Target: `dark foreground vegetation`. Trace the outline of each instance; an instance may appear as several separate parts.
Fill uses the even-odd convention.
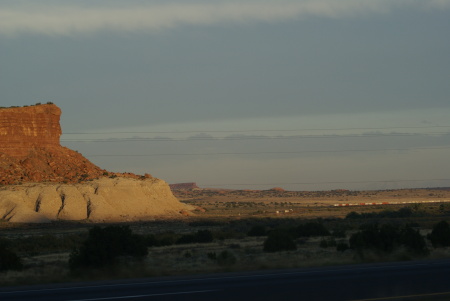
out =
[[[82,277],[104,278],[119,277],[151,276],[157,274],[148,271],[163,264],[166,257],[172,256],[175,263],[182,268],[173,269],[169,266],[160,275],[208,271],[224,271],[228,270],[302,266],[302,260],[308,263],[317,257],[336,256],[334,264],[392,260],[407,260],[427,258],[434,256],[450,256],[445,252],[450,245],[450,227],[446,220],[447,212],[437,209],[440,215],[433,215],[413,206],[370,213],[350,212],[346,218],[304,220],[296,218],[225,220],[199,220],[188,223],[184,222],[165,223],[161,222],[95,226],[83,225],[80,231],[72,231],[56,234],[45,234],[25,235],[23,231],[18,235],[13,235],[15,231],[0,235],[0,283],[16,284],[44,281],[55,281],[55,278],[37,277],[19,280],[12,282],[8,281],[7,273],[24,273],[37,265],[34,261],[41,260],[43,266],[46,256],[59,255],[60,281],[78,280]],[[195,261],[194,268],[186,266],[188,261]],[[136,271],[142,271],[145,266],[145,272],[136,276]],[[264,264],[270,261],[275,264]]]

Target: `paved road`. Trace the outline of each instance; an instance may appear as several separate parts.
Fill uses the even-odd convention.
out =
[[[315,268],[221,274],[199,276],[141,279],[105,282],[98,282],[13,288],[0,288],[0,300],[17,301],[21,300],[48,301],[58,300],[63,301],[140,300],[211,300],[215,301],[226,300],[334,300],[450,300],[450,260],[423,261]]]

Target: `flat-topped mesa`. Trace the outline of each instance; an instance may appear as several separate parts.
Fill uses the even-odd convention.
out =
[[[2,108],[0,110],[0,152],[17,159],[26,158],[33,149],[40,148],[46,149],[59,148],[60,144],[61,128],[59,123],[61,114],[60,108],[53,104],[44,104],[35,106]]]
[[[81,154],[60,145],[61,128],[59,122],[62,111],[55,105],[49,103],[27,107],[0,108],[0,221],[25,222],[47,222],[55,220],[72,220],[100,222],[148,220],[159,216],[176,217],[187,215],[193,207],[180,203],[173,195],[167,183],[148,174],[141,176],[130,173],[111,173],[98,167]]]
[[[102,175],[106,172],[92,163],[80,154],[60,145],[61,128],[59,123],[61,114],[60,108],[51,103],[33,106],[5,108],[0,108],[0,185],[6,185],[27,182],[50,182],[73,183],[94,179]]]

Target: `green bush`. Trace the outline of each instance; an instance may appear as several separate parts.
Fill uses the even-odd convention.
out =
[[[133,234],[129,226],[110,226],[103,228],[96,226],[89,231],[89,235],[87,239],[79,249],[75,249],[70,256],[69,263],[71,269],[75,269],[85,267],[94,267],[98,268],[116,264],[116,259],[121,256],[130,256],[136,258],[142,258],[146,256],[148,252],[145,240],[143,237]]]
[[[294,250],[296,249],[296,245],[292,237],[289,233],[285,231],[278,230],[276,231],[270,232],[267,238],[264,243],[264,251],[269,252],[286,251],[290,250]]]
[[[431,242],[434,248],[450,246],[450,228],[449,224],[445,221],[441,221],[433,226],[433,230],[432,231],[428,236],[428,238]]]

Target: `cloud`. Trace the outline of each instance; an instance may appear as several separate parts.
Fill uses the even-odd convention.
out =
[[[393,9],[404,6],[441,9],[449,7],[450,0],[440,0],[426,1],[402,0],[263,0],[256,1],[250,0],[237,2],[223,1],[175,1],[137,3],[133,1],[128,1],[120,6],[115,2],[100,1],[96,2],[68,1],[60,2],[27,0],[29,1],[12,1],[10,5],[0,4],[0,34],[7,35],[16,35],[22,33],[53,35],[65,35],[93,33],[104,30],[118,32],[143,31],[156,31],[188,25],[206,25],[235,23],[264,22],[274,22],[290,20],[305,17],[318,17],[337,18],[377,13],[387,13]]]

